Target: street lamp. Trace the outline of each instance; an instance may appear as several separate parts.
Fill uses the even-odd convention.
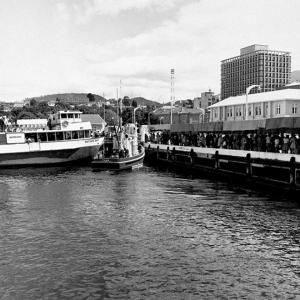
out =
[[[133,120],[133,124],[135,124],[135,111],[138,109],[143,108],[139,106],[139,107],[134,108],[133,110],[133,114],[132,118]]]
[[[148,125],[150,125],[150,115],[154,112],[152,111],[148,113]]]
[[[260,88],[260,85],[252,85],[246,88],[246,111],[245,120],[248,120],[248,95],[250,91],[254,88],[256,88],[257,87],[260,91],[261,86]]]

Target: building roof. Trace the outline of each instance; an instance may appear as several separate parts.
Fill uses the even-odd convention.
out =
[[[278,90],[267,92],[262,93],[250,94],[248,96],[248,104],[252,103],[256,103],[272,101],[287,100],[299,100],[300,102],[300,89],[281,89],[283,90]],[[239,95],[241,96],[236,96],[227,98],[221,101],[210,106],[209,108],[215,108],[220,107],[237,105],[241,105],[246,103],[246,95]]]
[[[47,119],[19,119],[21,120],[17,120],[17,125],[47,125]]]
[[[87,122],[88,121],[92,123],[90,124],[102,124],[106,122],[99,116],[101,115],[95,114],[83,114],[82,113],[81,118],[83,122]]]
[[[204,113],[204,110],[200,108],[200,109],[180,107],[173,107],[173,113],[183,113],[181,114],[188,113],[195,114]],[[160,115],[170,114],[171,108],[171,106],[164,106],[164,107],[156,109],[153,114]]]

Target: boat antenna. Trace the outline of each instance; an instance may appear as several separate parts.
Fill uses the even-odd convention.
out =
[[[122,89],[121,85],[122,83],[120,79],[120,119],[119,117],[120,126],[119,124],[121,130],[122,124],[122,94],[121,96]]]
[[[103,100],[104,106],[103,117],[105,123],[105,101],[106,103],[105,99],[105,95],[103,91]]]
[[[116,97],[117,111],[117,119],[119,122],[119,105],[118,100],[119,102],[118,91],[118,87],[116,90]]]
[[[170,73],[171,77],[170,75],[171,82],[170,99],[171,112],[170,115],[170,123],[172,126],[173,122],[173,105],[175,101],[175,90],[174,86],[175,76],[175,69],[172,68]]]

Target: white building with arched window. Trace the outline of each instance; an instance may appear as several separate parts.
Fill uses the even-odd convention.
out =
[[[210,122],[216,122],[254,120],[260,120],[272,118],[289,117],[300,117],[300,89],[283,89],[279,90],[254,94],[245,95],[230,97],[212,105],[209,107],[210,111]],[[246,116],[246,106],[248,106],[248,111]]]

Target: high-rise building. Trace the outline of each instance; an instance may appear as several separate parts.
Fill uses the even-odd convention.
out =
[[[260,85],[260,92],[271,91],[290,83],[291,75],[291,57],[289,52],[269,50],[267,45],[258,45],[256,44],[240,49],[240,55],[232,58],[226,59],[221,62],[221,100],[233,96],[240,95],[246,93],[246,88],[252,85]],[[258,90],[253,89],[254,92]]]
[[[209,91],[203,92],[201,93],[201,97],[198,97],[194,98],[193,103],[193,107],[196,108],[201,108],[206,110],[208,107],[214,104],[219,101],[219,95],[214,95],[214,91],[213,93],[209,88]]]

